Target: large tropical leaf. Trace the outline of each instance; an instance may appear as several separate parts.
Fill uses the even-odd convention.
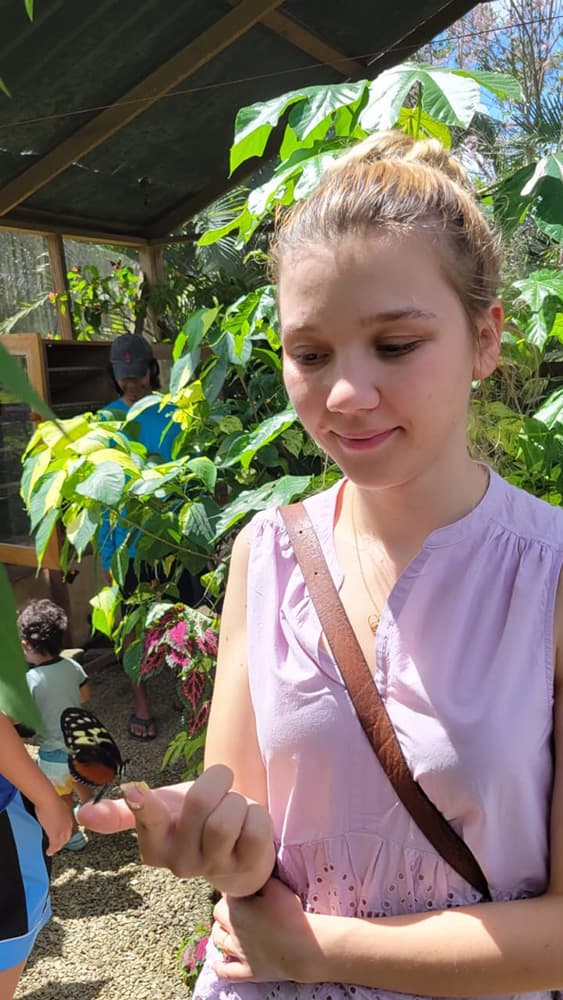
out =
[[[271,177],[249,194],[246,208],[233,218],[200,239],[201,244],[210,243],[237,229],[244,242],[248,240],[265,216],[280,204],[288,204],[309,194],[317,186],[329,159],[349,143],[369,133],[399,125],[415,137],[434,136],[450,146],[450,126],[467,128],[482,106],[481,93],[485,88],[497,97],[519,98],[520,86],[513,78],[500,73],[459,71],[416,63],[407,63],[385,71],[376,80],[305,88],[242,109],[236,117],[234,142],[231,151],[231,171],[249,158],[262,156],[272,130],[287,117],[281,143],[281,161]],[[416,95],[416,108],[406,107],[407,97]]]
[[[26,679],[26,665],[16,623],[16,605],[4,565],[0,565],[0,603],[3,611],[0,617],[0,648],[2,652],[2,666],[0,670],[0,711],[16,723],[21,723],[39,732],[43,731],[43,724],[28,687]]]
[[[522,197],[535,198],[535,218],[540,228],[550,237],[559,242],[563,242],[563,153],[555,152],[541,158],[535,166],[534,172],[522,189]]]
[[[231,173],[246,160],[263,154],[270,134],[288,109],[297,104],[303,105],[292,116],[290,124],[295,134],[302,138],[306,136],[322,122],[326,122],[327,130],[332,115],[340,108],[354,103],[361,98],[367,84],[364,80],[353,84],[347,83],[330,86],[314,86],[287,93],[266,102],[259,102],[241,109],[236,116],[234,141],[230,154],[230,167]]]
[[[563,311],[563,275],[551,269],[544,269],[530,273],[527,278],[513,283],[518,292],[518,301],[525,303],[530,311],[530,315],[524,326],[524,331],[527,339],[538,347],[543,348],[551,331],[557,311]]]
[[[520,93],[519,84],[511,77],[504,74],[454,70],[417,63],[406,63],[383,72],[370,86],[370,96],[368,104],[360,116],[360,125],[369,132],[393,127],[398,121],[401,108],[407,96],[415,85],[419,85],[421,92],[420,104],[423,111],[432,118],[447,125],[467,128],[481,105],[481,87],[491,91],[497,96],[512,96]]]

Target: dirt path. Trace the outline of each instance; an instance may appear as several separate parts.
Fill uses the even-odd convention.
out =
[[[52,888],[53,918],[40,935],[16,993],[17,1000],[187,1000],[189,995],[178,974],[176,955],[182,936],[197,924],[206,910],[208,887],[202,881],[183,882],[169,873],[139,865],[136,836],[129,832],[109,837],[92,834],[87,848],[80,853],[62,852],[54,858]],[[172,674],[165,672],[151,682],[149,690],[159,727],[159,737],[147,744],[127,737],[126,724],[130,708],[128,681],[117,664],[92,677],[93,695],[88,707],[104,721],[116,739],[125,758],[129,758],[128,777],[133,780],[143,778],[153,785],[179,780],[180,768],[176,765],[160,771],[162,757],[170,739],[179,729],[179,716],[173,707],[174,687]]]

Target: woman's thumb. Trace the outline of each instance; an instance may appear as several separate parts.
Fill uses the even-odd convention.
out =
[[[133,814],[137,830],[141,859],[146,865],[161,866],[166,865],[166,857],[171,819],[169,811],[162,800],[145,782],[124,783],[121,787],[125,801]]]

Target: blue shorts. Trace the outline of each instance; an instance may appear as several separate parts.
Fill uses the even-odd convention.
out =
[[[0,816],[0,971],[12,968],[28,958],[38,933],[51,916],[49,892],[50,859],[45,856],[46,839],[42,828],[35,817],[32,804],[17,791]]]

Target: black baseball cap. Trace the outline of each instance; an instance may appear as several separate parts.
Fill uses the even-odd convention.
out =
[[[153,358],[152,348],[142,335],[129,333],[117,337],[112,343],[110,353],[110,361],[115,378],[119,380],[130,377],[142,377],[148,369]]]

